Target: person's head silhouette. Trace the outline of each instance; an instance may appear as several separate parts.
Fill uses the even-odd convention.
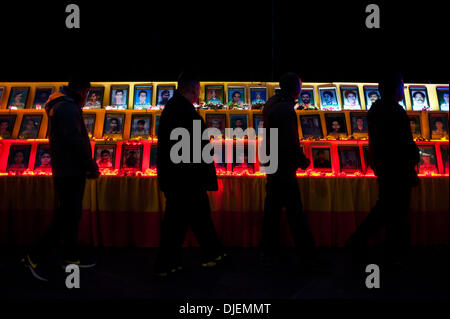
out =
[[[398,72],[394,72],[391,71],[384,73],[381,77],[379,84],[379,89],[381,96],[384,101],[389,100],[399,102],[404,99],[404,88],[403,75]]]
[[[292,98],[297,99],[300,95],[302,82],[298,75],[292,72],[289,72],[285,74],[280,78],[280,85],[281,91],[288,95],[294,97]]]

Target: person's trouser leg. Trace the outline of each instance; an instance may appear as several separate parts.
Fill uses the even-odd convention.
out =
[[[285,196],[287,218],[297,251],[302,256],[311,256],[315,247],[315,241],[309,226],[307,217],[304,212],[300,193],[296,176],[294,175],[286,181],[286,187],[287,185]]]
[[[282,189],[283,185],[277,182],[278,180],[276,177],[268,176],[266,184],[266,194],[264,206],[263,228],[261,246],[262,252],[267,255],[276,255],[279,253],[280,237],[280,224],[282,205]]]
[[[202,261],[205,262],[210,261],[223,253],[223,248],[219,238],[216,232],[214,224],[211,217],[211,213],[209,199],[206,191],[197,193],[194,198],[195,204],[195,209],[190,212],[190,216],[189,223],[194,234],[199,244],[201,249]]]

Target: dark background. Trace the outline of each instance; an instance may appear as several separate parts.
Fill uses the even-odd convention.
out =
[[[433,83],[448,83],[448,11],[444,1],[347,1],[260,0],[256,1],[183,1],[179,3],[170,1],[86,1],[75,0],[56,3],[48,1],[3,1],[0,10],[0,28],[3,39],[0,49],[1,54],[0,81],[66,81],[74,69],[83,72],[93,81],[165,81],[176,80],[177,75],[184,67],[197,68],[201,81],[276,81],[284,71],[295,71],[307,82],[345,82],[377,82],[378,76],[384,68],[396,69],[404,73],[406,82]],[[81,29],[65,29],[65,6],[70,3],[79,4],[81,11]],[[379,4],[381,11],[381,29],[367,29],[365,7],[371,3]]]

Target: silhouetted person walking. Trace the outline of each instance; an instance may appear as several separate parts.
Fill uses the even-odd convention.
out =
[[[274,128],[278,129],[278,170],[273,174],[267,174],[266,195],[264,209],[263,235],[261,244],[263,261],[270,261],[279,256],[280,234],[280,221],[282,208],[286,207],[287,218],[297,251],[300,258],[301,265],[308,269],[319,265],[315,252],[315,242],[307,221],[307,217],[304,212],[296,174],[298,168],[306,169],[310,163],[301,150],[298,133],[297,117],[294,109],[295,101],[299,96],[301,91],[301,81],[295,73],[287,73],[281,77],[280,82],[281,91],[267,101],[263,110],[264,126],[267,130],[265,137],[268,143],[266,150],[270,149],[270,143],[275,142],[270,140],[269,129]]]
[[[161,229],[160,247],[155,266],[155,275],[164,276],[182,269],[181,249],[184,242],[188,226],[190,226],[200,246],[202,258],[201,265],[205,267],[212,267],[223,261],[225,257],[222,251],[222,246],[216,233],[210,214],[210,206],[207,191],[218,191],[217,178],[214,163],[205,163],[202,158],[198,164],[193,162],[194,143],[201,143],[202,149],[210,141],[193,141],[202,137],[193,135],[194,120],[201,121],[201,133],[207,128],[204,121],[196,111],[193,105],[199,98],[200,83],[194,75],[187,73],[182,73],[178,80],[178,87],[174,95],[167,103],[161,115],[158,136],[157,171],[159,185],[166,198],[166,206]],[[177,128],[185,128],[189,133],[190,146],[189,163],[175,163],[171,157],[171,149],[179,141],[170,139],[171,132]]]
[[[82,212],[82,202],[84,193],[86,178],[95,178],[99,176],[98,166],[93,158],[87,130],[82,117],[82,108],[86,101],[90,87],[90,81],[78,79],[73,79],[58,92],[51,95],[46,105],[46,111],[49,118],[49,135],[53,178],[56,204],[54,217],[49,227],[45,233],[38,241],[31,253],[26,256],[23,261],[34,277],[44,281],[48,280],[48,274],[44,267],[48,261],[53,248],[63,239],[64,247],[63,265],[76,264],[80,267],[93,267],[95,263],[80,260],[80,252],[77,243],[78,227]]]
[[[406,111],[397,103],[403,99],[404,93],[403,77],[397,73],[389,73],[382,78],[379,84],[381,99],[374,103],[368,113],[369,144],[370,164],[378,178],[379,190],[379,198],[376,204],[368,216],[349,239],[347,246],[361,253],[366,248],[369,238],[376,234],[383,226],[387,226],[386,235],[387,256],[389,262],[398,262],[401,256],[407,247],[409,238],[408,213],[410,202],[411,188],[418,185],[419,181],[415,169],[420,159],[419,151],[412,137],[409,121]]]

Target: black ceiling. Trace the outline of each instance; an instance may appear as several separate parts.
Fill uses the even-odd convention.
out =
[[[296,71],[305,81],[374,82],[382,68],[395,68],[403,72],[407,82],[448,83],[448,13],[443,1],[414,2],[410,1],[301,1],[297,0],[221,1],[184,1],[179,3],[168,1],[73,1],[54,4],[49,1],[34,1],[30,4],[18,1],[3,2],[0,11],[0,25],[2,32],[0,81],[66,81],[73,70],[82,70],[94,81],[158,81],[175,80],[180,70],[187,66],[196,67],[202,81],[273,81],[286,71]],[[81,10],[81,30],[65,29],[65,6],[70,3],[79,3]],[[370,3],[378,3],[381,9],[381,29],[366,29],[365,24],[365,6]]]

